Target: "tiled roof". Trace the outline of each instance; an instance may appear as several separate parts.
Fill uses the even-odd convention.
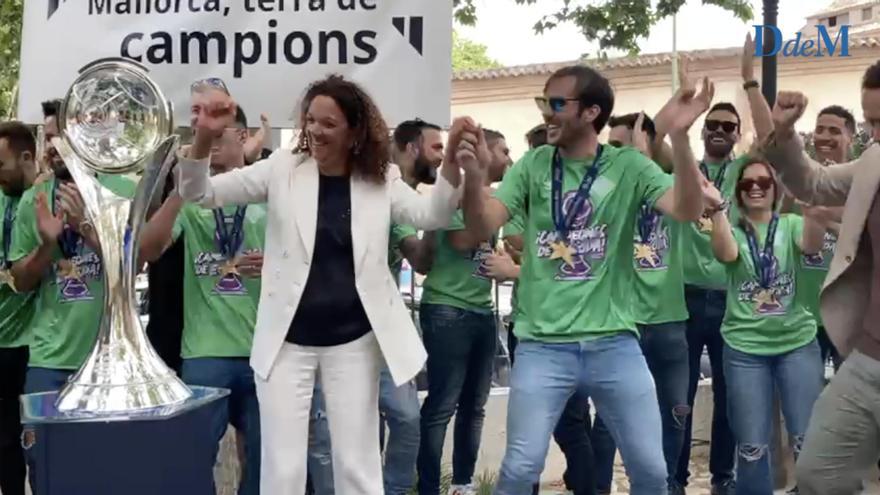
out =
[[[455,72],[452,79],[458,81],[469,80],[479,80],[517,77],[549,75],[560,68],[572,65],[588,63],[598,70],[633,67],[648,67],[661,66],[672,62],[672,52],[665,53],[645,54],[632,57],[625,57],[611,58],[604,60],[579,60],[564,62],[532,64],[482,70],[471,70]],[[740,55],[742,47],[727,48],[686,51],[678,51],[679,57],[689,61],[721,58]],[[880,34],[872,32],[873,36],[864,36],[860,37],[850,36],[850,48],[872,48],[880,46]]]
[[[877,3],[876,1],[862,0],[836,0],[825,8],[811,15],[810,17],[822,17],[834,14],[846,12],[852,9],[859,7],[871,5]]]

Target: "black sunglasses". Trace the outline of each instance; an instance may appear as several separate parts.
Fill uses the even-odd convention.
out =
[[[774,180],[770,177],[760,177],[756,178],[744,178],[739,181],[737,187],[741,191],[750,191],[756,186],[763,191],[767,191],[774,186]]]
[[[716,132],[720,127],[726,133],[732,133],[737,130],[739,124],[732,122],[727,121],[709,120],[705,120],[705,128],[711,132]]]
[[[549,97],[538,96],[540,97],[535,97],[535,101],[541,112],[547,114],[560,112],[564,109],[568,102],[575,101],[581,101],[577,98]]]

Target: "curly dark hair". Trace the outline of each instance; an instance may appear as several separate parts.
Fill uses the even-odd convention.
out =
[[[300,132],[296,152],[310,153],[306,124],[308,111],[312,101],[319,96],[325,96],[333,99],[344,115],[348,125],[355,135],[354,145],[350,151],[349,162],[353,172],[372,182],[383,183],[389,163],[390,149],[390,140],[388,127],[372,98],[356,83],[346,80],[340,75],[331,75],[326,78],[312,83],[307,90],[302,100],[300,115]]]

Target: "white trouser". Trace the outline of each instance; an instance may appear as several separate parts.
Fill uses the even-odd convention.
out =
[[[316,376],[320,379],[325,399],[331,442],[335,492],[342,495],[381,495],[383,491],[379,436],[379,413],[378,409],[379,375],[384,362],[373,332],[353,342],[333,347],[306,347],[287,343],[282,348],[269,379],[255,378],[260,408],[262,441],[261,493],[268,495],[302,495],[305,491],[310,408]]]

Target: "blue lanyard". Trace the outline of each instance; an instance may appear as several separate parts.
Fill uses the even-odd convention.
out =
[[[3,221],[2,231],[3,235],[2,254],[2,269],[9,269],[11,264],[9,260],[9,254],[11,245],[12,229],[16,216],[17,206],[20,198],[7,197],[7,203],[5,207]]]
[[[746,234],[750,253],[753,264],[757,273],[758,281],[762,288],[768,289],[773,281],[774,249],[774,244],[775,236],[779,220],[779,215],[774,213],[768,228],[763,251],[758,249],[757,234],[751,223],[744,221],[743,228]]]
[[[244,232],[243,225],[247,206],[239,206],[233,215],[232,220],[232,226],[231,231],[227,225],[227,218],[224,214],[221,208],[214,209],[213,212],[215,219],[216,228],[215,237],[220,254],[231,260],[239,250],[243,243]]]
[[[67,223],[65,222],[58,241],[62,256],[66,259],[70,259],[80,254],[83,244],[81,236]],[[53,215],[56,214],[56,207],[58,187],[61,181],[55,177],[53,184],[52,196],[51,200],[52,208],[51,208]]]
[[[551,187],[552,217],[559,241],[563,242],[567,240],[570,229],[581,210],[599,173],[599,162],[604,148],[599,144],[594,161],[587,169],[579,187],[567,213],[563,213],[563,204],[564,170],[563,161],[557,147],[554,152],[552,166],[552,183]]]
[[[643,203],[640,208],[640,211],[637,223],[639,237],[642,244],[648,244],[650,240],[650,236],[654,231],[660,215],[656,212],[657,211],[646,203]]]
[[[721,166],[716,177],[713,182],[714,186],[720,191],[723,184],[728,162],[724,162]],[[709,175],[708,167],[704,162],[700,162],[699,165],[701,171],[707,180],[712,180]]]

